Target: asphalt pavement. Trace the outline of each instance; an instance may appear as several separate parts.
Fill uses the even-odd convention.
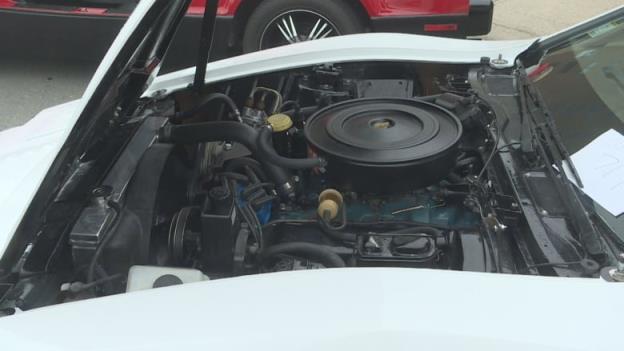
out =
[[[97,63],[36,60],[32,59],[0,58],[0,130],[23,124],[43,109],[76,99],[80,98],[90,79],[97,67]]]
[[[94,63],[60,61],[45,61],[33,59],[0,57],[0,130],[23,124],[44,108],[79,98],[97,67]],[[553,33],[623,4],[622,0],[495,0],[496,5],[493,32],[484,38],[488,40],[519,39],[530,38]]]
[[[495,6],[494,23],[492,32],[485,38],[494,40],[513,39],[527,39],[554,33],[615,8],[624,4],[624,0],[494,0]]]

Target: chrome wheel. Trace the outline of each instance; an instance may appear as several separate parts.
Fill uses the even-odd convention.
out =
[[[262,34],[260,42],[260,49],[266,49],[279,46],[297,43],[298,42],[321,39],[341,34],[335,25],[325,17],[315,12],[307,10],[293,10],[281,14],[276,17],[267,25]]]

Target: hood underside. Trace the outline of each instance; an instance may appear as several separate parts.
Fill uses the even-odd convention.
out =
[[[329,38],[323,40],[303,42],[292,45],[266,50],[211,63],[207,67],[206,82],[211,83],[253,75],[325,63],[372,62],[380,61],[445,63],[452,64],[477,64],[484,58],[501,58],[507,62],[500,67],[512,67],[515,63],[516,58],[534,44],[538,39],[503,41],[482,41],[454,39],[394,33],[368,33]],[[169,93],[183,89],[193,82],[195,67],[157,77],[143,96],[150,96],[156,92]]]

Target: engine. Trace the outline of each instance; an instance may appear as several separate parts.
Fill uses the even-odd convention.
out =
[[[179,94],[175,100],[177,112],[141,128],[156,133],[159,141],[148,146],[125,193],[125,207],[118,210],[119,223],[112,225],[113,212],[99,194],[79,221],[70,236],[75,265],[88,267],[95,281],[100,267],[105,267],[106,274],[130,272],[127,286],[145,286],[145,279],[174,275],[180,279],[163,279],[180,283],[190,274],[200,280],[279,271],[344,267],[417,267],[477,271],[496,271],[490,240],[483,227],[481,191],[489,118],[488,111],[449,75],[444,84],[439,83],[435,94],[423,95],[416,80],[394,72],[380,78],[367,76],[360,68],[347,74],[341,67],[325,66],[310,69],[242,80],[200,96]],[[108,226],[115,232],[106,239],[101,229]]]
[[[6,276],[12,287],[4,305],[0,301],[0,315],[73,300],[187,283],[265,273],[348,267],[395,267],[577,277],[594,277],[616,273],[606,252],[610,239],[589,217],[579,195],[557,165],[566,156],[545,110],[522,70],[500,71],[484,60],[481,65],[454,65],[380,62],[314,66],[247,77],[154,96],[139,100],[128,115],[115,108],[90,147],[66,167],[66,179],[59,184],[43,219],[46,224],[24,251],[10,253],[16,262]]]

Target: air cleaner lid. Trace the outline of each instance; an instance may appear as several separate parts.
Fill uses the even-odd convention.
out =
[[[376,98],[353,100],[331,106],[320,111],[310,118],[304,131],[308,142],[320,151],[335,157],[361,163],[384,165],[390,165],[400,163],[417,163],[421,160],[436,156],[453,147],[457,144],[462,134],[462,125],[458,118],[448,111],[433,104],[413,99],[383,99]]]

